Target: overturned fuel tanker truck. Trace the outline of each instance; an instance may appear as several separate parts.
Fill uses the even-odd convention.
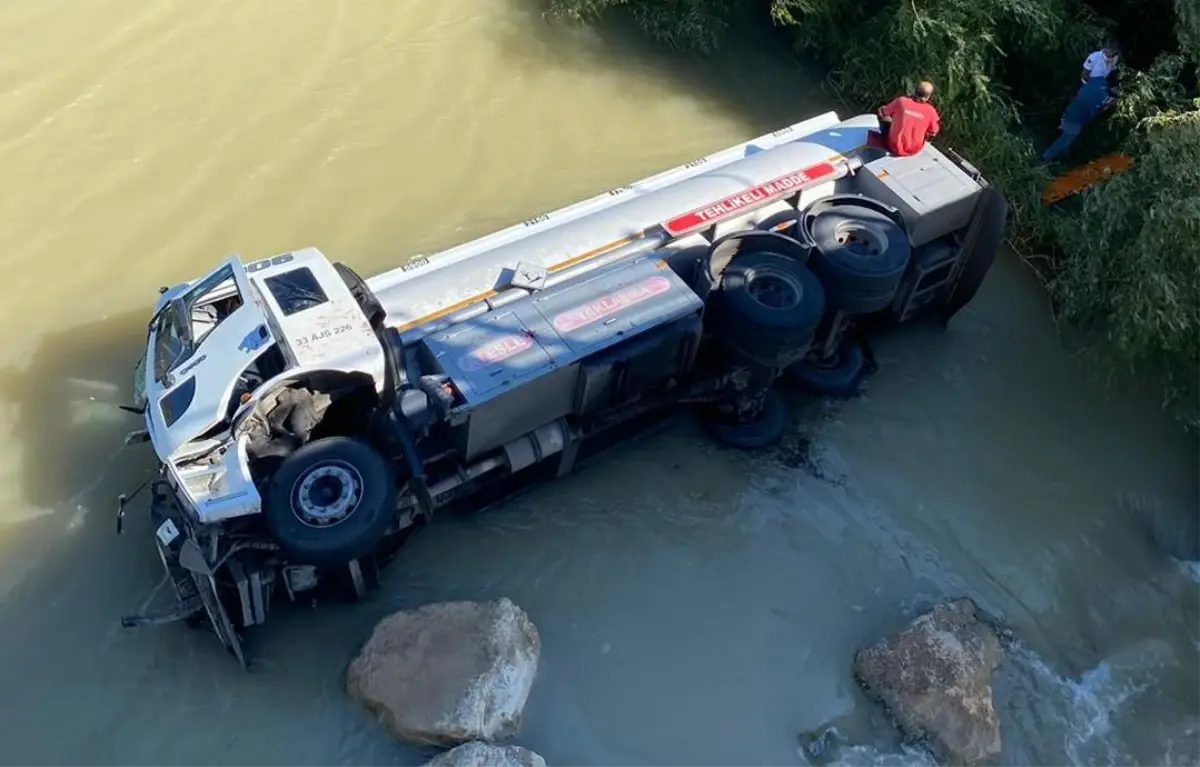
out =
[[[367,281],[312,247],[244,264],[235,255],[198,280],[163,290],[148,326],[147,349],[134,374],[135,406],[146,422],[126,442],[151,442],[160,466],[148,485],[153,535],[166,575],[126,627],[182,621],[210,629],[244,666],[246,630],[266,622],[273,600],[339,581],[358,598],[368,594],[379,565],[409,530],[447,506],[478,508],[530,482],[563,475],[605,447],[678,411],[697,413],[717,440],[746,450],[770,445],[784,434],[789,416],[777,387],[792,382],[813,393],[851,394],[867,368],[859,334],[928,316],[946,322],[973,298],[990,268],[1003,235],[1008,204],[967,162],[930,144],[917,156],[898,158],[868,146],[868,133],[879,126],[870,114],[845,120],[829,112],[437,254],[412,260]]]

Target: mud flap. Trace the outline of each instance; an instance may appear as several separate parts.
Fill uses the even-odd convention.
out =
[[[976,205],[963,247],[963,252],[959,262],[959,272],[946,302],[937,311],[937,317],[944,326],[974,298],[992,266],[998,249],[1004,237],[1008,208],[1007,199],[994,187],[985,187]]]

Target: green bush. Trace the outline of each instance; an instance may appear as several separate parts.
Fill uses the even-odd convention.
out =
[[[1198,100],[1190,111],[1159,114],[1146,119],[1128,145],[1137,165],[1127,174],[1111,179],[1100,189],[1086,196],[1079,215],[1065,220],[1059,228],[1064,255],[1056,262],[1056,274],[1050,286],[1070,319],[1104,329],[1108,356],[1134,370],[1161,377],[1167,399],[1180,405],[1179,413],[1194,425],[1198,423],[1196,402],[1200,394],[1200,165],[1200,104]]]
[[[630,12],[641,28],[653,39],[674,48],[710,52],[716,48],[730,21],[738,17],[759,14],[769,14],[781,23],[791,23],[794,19],[787,14],[790,9],[803,7],[801,0],[546,0],[548,16],[555,19],[576,22],[588,22],[619,8]]]
[[[1018,252],[1045,254],[1036,262],[1059,309],[1070,320],[1098,331],[1106,358],[1163,381],[1166,399],[1180,401],[1190,422],[1197,423],[1200,368],[1200,103],[1185,88],[1200,61],[1200,1],[1168,0],[546,0],[552,17],[583,21],[623,6],[652,38],[673,47],[712,51],[733,19],[759,15],[792,28],[797,54],[825,62],[831,70],[829,85],[852,109],[871,110],[926,78],[935,82],[946,142],[962,152],[1004,190],[1011,203],[1010,239]],[[1040,151],[1053,139],[1059,117],[1076,88],[1082,59],[1109,37],[1129,41],[1126,58],[1146,62],[1125,75],[1117,108],[1080,143],[1078,154],[1122,150],[1135,157],[1135,169],[1084,194],[1083,199],[1053,210],[1040,205],[1041,190],[1052,176],[1038,161]],[[1176,37],[1162,34],[1173,12]]]

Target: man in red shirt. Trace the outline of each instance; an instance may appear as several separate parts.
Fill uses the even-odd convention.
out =
[[[940,130],[940,116],[930,102],[935,87],[929,81],[921,81],[911,96],[900,96],[879,109],[878,115],[889,152],[899,156],[910,156],[919,153],[925,145],[926,139],[936,136]]]

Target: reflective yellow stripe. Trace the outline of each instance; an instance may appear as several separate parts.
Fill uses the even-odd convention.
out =
[[[598,256],[608,253],[645,237],[645,232],[631,237],[627,237],[610,243],[553,265],[547,269],[551,272],[556,272]]]
[[[499,294],[497,290],[489,290],[462,300],[429,314],[394,327],[397,332],[404,332],[418,326],[447,316],[482,301],[487,300]],[[559,271],[612,251],[645,237],[645,232],[634,236],[621,239],[547,267],[549,272]]]
[[[490,290],[463,300],[437,311],[395,327],[396,332],[404,332],[421,324],[442,318],[459,310],[498,295],[497,291]]]

